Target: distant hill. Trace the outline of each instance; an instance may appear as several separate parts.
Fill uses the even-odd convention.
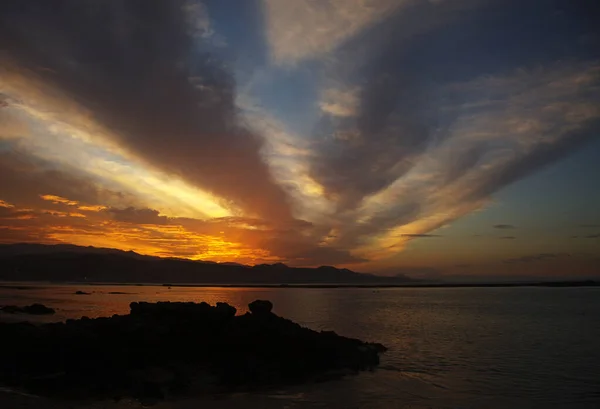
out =
[[[197,284],[298,284],[352,284],[356,285],[401,284],[410,280],[405,277],[383,277],[370,274],[362,274],[349,270],[326,266],[315,268],[294,268],[281,263],[250,266],[234,263],[220,263],[172,258],[164,258],[142,255],[131,251],[70,245],[10,244],[0,246],[0,280],[11,281],[87,282]]]

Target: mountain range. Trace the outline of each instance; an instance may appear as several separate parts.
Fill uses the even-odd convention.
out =
[[[281,263],[250,266],[234,263],[221,263],[142,255],[135,252],[107,248],[87,247],[66,244],[52,245],[21,243],[0,245],[0,281],[85,282],[98,283],[156,283],[181,284],[266,285],[339,284],[362,285],[390,285],[406,283],[411,280],[405,276],[385,277],[328,266],[313,268],[305,268],[291,267]]]

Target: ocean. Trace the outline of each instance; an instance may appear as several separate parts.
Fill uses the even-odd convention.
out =
[[[131,301],[185,301],[228,302],[244,314],[248,303],[256,299],[268,299],[274,303],[274,312],[316,330],[333,330],[341,335],[384,343],[389,349],[376,370],[334,381],[296,386],[262,393],[224,395],[163,402],[153,407],[181,409],[204,407],[219,408],[369,408],[453,409],[538,408],[598,409],[600,403],[600,288],[400,288],[378,289],[356,288],[218,288],[139,286],[106,286],[27,284],[19,289],[0,287],[0,305],[23,305],[40,302],[57,310],[54,316],[36,317],[0,313],[0,320],[11,321],[27,319],[42,322],[71,318],[108,316],[127,313]],[[0,393],[0,408],[65,408],[64,404],[5,391]],[[138,404],[131,401],[113,402],[69,403],[69,408],[133,408]],[[88,295],[73,295],[78,289],[92,294]]]

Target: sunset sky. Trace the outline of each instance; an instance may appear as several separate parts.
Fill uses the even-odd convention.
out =
[[[143,254],[252,264],[279,262],[297,266],[339,265],[359,271],[420,276],[600,276],[600,2],[589,0],[262,0],[3,0],[0,4],[0,242],[68,243],[133,250]]]

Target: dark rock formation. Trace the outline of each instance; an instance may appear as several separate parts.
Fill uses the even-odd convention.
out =
[[[259,315],[263,315],[271,313],[273,306],[273,305],[270,301],[266,300],[256,300],[252,302],[251,302],[248,306],[251,313]]]
[[[235,317],[235,308],[223,302],[213,307],[206,303],[132,303],[130,315],[91,319],[87,318],[37,326],[25,323],[0,325],[4,351],[9,351],[0,362],[0,383],[42,395],[67,398],[114,397],[133,396],[148,404],[169,395],[179,395],[190,389],[196,392],[207,392],[251,389],[318,379],[329,374],[355,372],[371,368],[379,363],[379,354],[386,349],[381,345],[343,337],[331,332],[316,332],[271,313],[272,305],[269,301],[256,301],[250,304],[250,313]]]
[[[34,315],[45,315],[54,314],[55,310],[42,304],[36,303],[28,306],[20,307],[11,305],[0,307],[0,309],[2,312],[14,314],[16,313],[20,313]]]

